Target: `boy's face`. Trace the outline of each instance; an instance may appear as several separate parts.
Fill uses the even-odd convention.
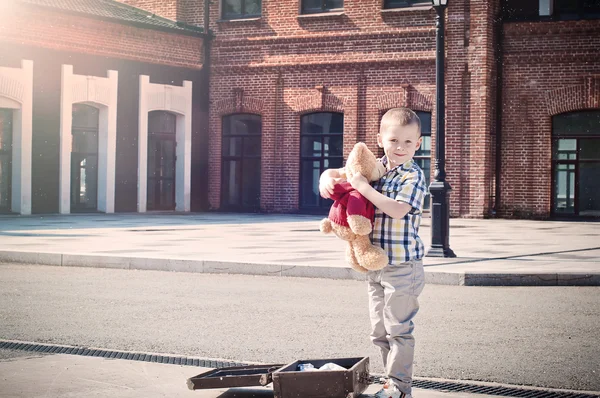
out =
[[[388,160],[388,171],[404,163],[413,158],[415,153],[420,147],[422,139],[419,133],[419,129],[417,124],[413,123],[405,126],[391,126],[384,129],[377,137],[379,147],[383,148],[385,154]]]

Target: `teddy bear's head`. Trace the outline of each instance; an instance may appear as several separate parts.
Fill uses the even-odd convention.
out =
[[[346,174],[348,179],[358,172],[370,181],[375,181],[381,178],[386,172],[385,167],[381,162],[377,161],[376,157],[363,142],[357,142],[348,157],[345,167]]]

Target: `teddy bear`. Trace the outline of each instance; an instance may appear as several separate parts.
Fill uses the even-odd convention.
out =
[[[346,254],[346,262],[356,271],[364,273],[370,270],[378,270],[384,268],[388,263],[388,256],[382,248],[371,244],[369,236],[373,228],[374,208],[372,203],[351,186],[350,182],[345,181],[335,185],[332,197],[334,201],[327,218],[323,219],[320,224],[320,231],[327,234],[332,232],[342,240],[347,241]],[[386,173],[385,166],[377,160],[375,156],[363,142],[357,142],[349,155],[345,167],[346,178],[349,179],[358,172],[370,181],[376,181]]]

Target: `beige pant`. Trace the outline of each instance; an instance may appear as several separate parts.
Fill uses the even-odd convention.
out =
[[[370,315],[372,327],[371,339],[375,345],[380,348],[387,377],[403,392],[407,394],[411,394],[412,377],[415,339],[412,334],[414,327],[412,320],[419,308],[418,297],[424,286],[424,272],[422,260],[414,260],[398,265],[389,265],[380,271],[371,271],[367,273]]]

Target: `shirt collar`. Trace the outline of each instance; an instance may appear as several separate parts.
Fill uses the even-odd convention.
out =
[[[394,172],[398,173],[400,170],[403,171],[409,171],[412,167],[414,163],[414,159],[410,159],[401,165],[397,166],[386,173]],[[388,160],[386,155],[385,155],[381,158],[381,163],[382,161],[383,165],[387,167]]]

